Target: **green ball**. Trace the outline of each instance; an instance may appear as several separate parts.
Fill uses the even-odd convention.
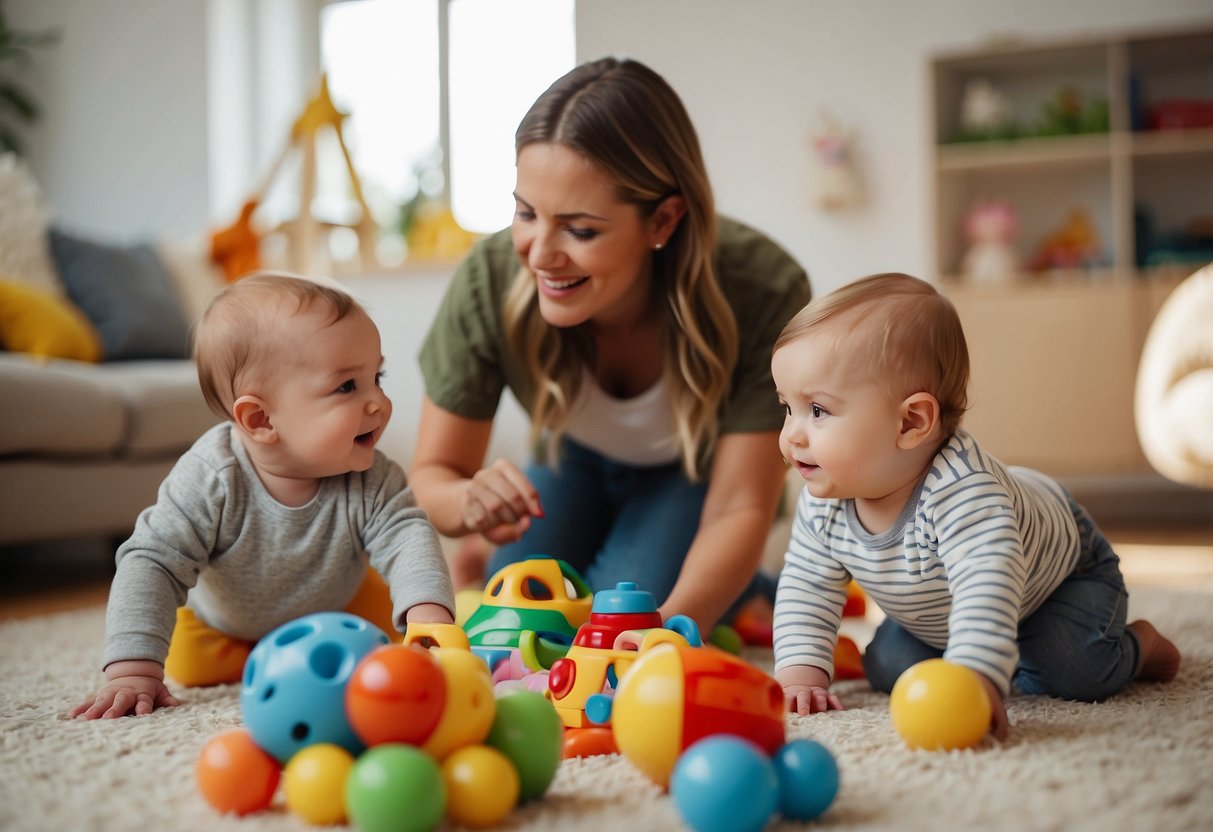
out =
[[[362,832],[430,832],[443,820],[446,798],[444,782],[439,766],[430,756],[414,746],[388,743],[376,746],[363,753],[354,764],[345,783],[345,799],[349,820]]]
[[[733,627],[725,624],[718,624],[712,630],[709,637],[709,643],[731,654],[740,656],[744,645],[742,638]]]
[[[519,802],[524,802],[541,796],[551,783],[560,764],[562,756],[563,724],[553,705],[541,693],[515,689],[498,697],[495,719],[485,743],[504,753],[513,763],[519,774],[520,784]]]

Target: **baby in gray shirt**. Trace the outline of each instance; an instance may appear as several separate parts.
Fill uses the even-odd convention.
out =
[[[277,626],[307,613],[343,609],[364,616],[392,633],[412,622],[453,623],[453,590],[436,531],[414,499],[401,468],[376,449],[393,409],[380,386],[382,359],[379,331],[364,310],[343,291],[300,278],[266,274],[241,279],[216,297],[196,327],[194,353],[202,389],[210,406],[226,420],[203,435],[181,458],[160,487],[156,503],[140,514],[133,535],[117,550],[117,569],[108,601],[103,666],[106,682],[98,693],[70,710],[71,717],[112,718],[178,704],[164,683],[165,673],[186,686],[239,681],[246,656],[256,641]]]

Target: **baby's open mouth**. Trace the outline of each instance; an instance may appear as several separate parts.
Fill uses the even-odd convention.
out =
[[[355,442],[360,445],[373,445],[375,441],[375,431],[371,431],[357,436],[356,435]]]

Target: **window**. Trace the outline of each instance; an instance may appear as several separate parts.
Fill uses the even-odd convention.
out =
[[[575,61],[573,0],[343,0],[322,5],[319,23],[320,59],[334,103],[349,115],[342,129],[366,198],[381,227],[396,226],[403,207],[416,199],[447,200],[458,223],[468,230],[486,234],[510,224],[514,178],[513,135],[518,123],[536,97],[553,81],[573,67]],[[346,164],[335,145],[319,148],[317,215],[343,218],[351,204]]]

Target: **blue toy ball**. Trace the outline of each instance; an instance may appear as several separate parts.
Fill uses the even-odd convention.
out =
[[[244,721],[256,744],[284,764],[302,748],[317,743],[334,743],[357,755],[365,748],[348,723],[344,705],[345,687],[357,663],[372,650],[389,642],[386,633],[366,620],[345,612],[323,612],[305,616],[284,624],[263,637],[252,650],[244,668],[241,703]]]
[[[835,758],[825,746],[813,740],[799,739],[785,744],[772,757],[779,783],[779,810],[786,819],[798,821],[808,821],[816,818],[826,811],[836,797],[839,786],[839,771]]]
[[[680,756],[671,776],[670,793],[684,820],[696,832],[760,832],[777,809],[779,785],[774,766],[761,747],[735,735],[717,734],[694,743]]]

